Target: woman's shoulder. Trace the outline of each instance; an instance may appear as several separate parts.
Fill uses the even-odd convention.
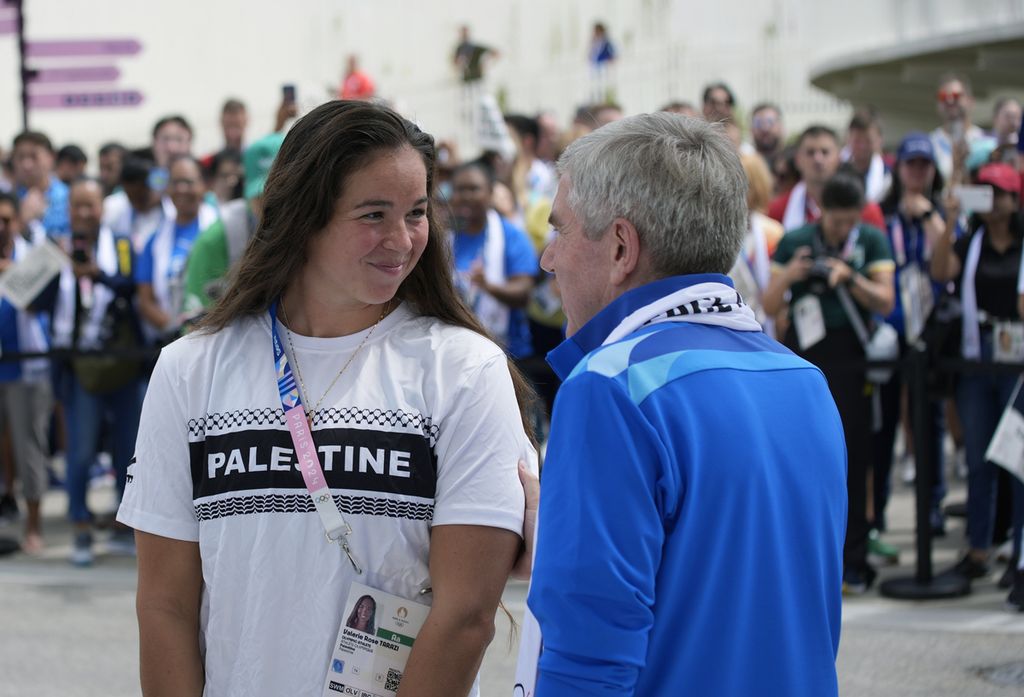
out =
[[[216,359],[225,351],[230,349],[233,359],[245,360],[239,353],[251,352],[263,348],[265,343],[270,341],[269,324],[259,316],[251,316],[237,319],[218,331],[199,329],[183,336],[163,348],[160,353],[159,362],[167,366],[182,370],[187,370]]]
[[[451,324],[437,317],[414,314],[402,326],[402,339],[403,347],[413,353],[423,353],[432,357],[443,364],[459,364],[466,368],[492,360],[504,354],[503,350],[491,339],[471,329]]]

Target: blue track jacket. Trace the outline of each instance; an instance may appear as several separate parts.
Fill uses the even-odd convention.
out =
[[[840,418],[821,371],[763,334],[687,322],[652,324],[608,346],[600,346],[613,328],[634,311],[687,285],[710,281],[732,284],[724,275],[702,275],[665,278],[623,294],[547,357],[564,381],[557,396],[543,477],[537,552],[528,604],[540,623],[544,644],[539,664],[536,697],[599,695],[658,697],[827,697],[837,694],[835,659],[840,635],[842,553],[846,522],[846,454]]]

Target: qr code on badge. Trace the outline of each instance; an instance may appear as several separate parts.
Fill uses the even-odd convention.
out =
[[[402,672],[391,668],[388,668],[385,684],[385,689],[389,691],[396,692],[398,690],[402,676]]]

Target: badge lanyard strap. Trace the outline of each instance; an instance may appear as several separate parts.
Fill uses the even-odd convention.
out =
[[[309,425],[294,374],[285,355],[276,325],[277,301],[270,306],[272,341],[278,388],[287,426],[290,433],[301,473],[306,487],[323,524],[327,541],[339,543],[357,574],[363,573],[353,554],[348,538],[352,533],[352,529],[335,504],[326,481]]]

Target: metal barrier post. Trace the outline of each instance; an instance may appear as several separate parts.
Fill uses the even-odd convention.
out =
[[[933,575],[931,555],[932,545],[931,510],[935,461],[940,455],[933,446],[935,436],[931,422],[931,407],[927,387],[928,354],[925,346],[919,342],[908,347],[907,365],[909,397],[911,405],[913,435],[917,460],[915,483],[916,509],[916,545],[917,557],[916,572],[914,576],[889,579],[879,586],[880,595],[893,598],[917,600],[940,599],[963,596],[970,593],[970,580],[960,576],[947,574],[938,576]]]

